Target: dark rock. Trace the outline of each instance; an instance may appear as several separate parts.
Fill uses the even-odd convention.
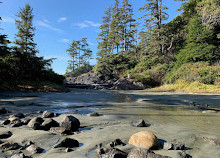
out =
[[[12,132],[10,131],[6,132],[0,133],[0,139],[6,139],[12,136]]]
[[[10,157],[13,158],[25,158],[26,157],[23,153],[20,153],[16,154]]]
[[[22,113],[18,113],[13,116],[16,117],[17,117],[21,119],[21,118],[25,118],[25,115]]]
[[[149,150],[146,158],[172,158],[168,156],[166,156],[161,155],[157,154],[153,153],[155,152],[150,151]],[[132,158],[131,156],[130,158]]]
[[[50,130],[51,133],[53,133],[61,135],[67,134],[71,134],[73,133],[68,130],[65,129],[67,128],[59,127],[51,127]]]
[[[23,125],[23,122],[18,118],[14,119],[13,121],[11,121],[10,125],[11,123],[11,127],[19,127]]]
[[[49,131],[51,127],[58,127],[59,125],[59,123],[52,119],[49,118],[45,119],[45,121],[41,124],[43,125],[41,125],[43,129],[47,131],[48,129]]]
[[[2,123],[2,125],[6,125],[10,124],[10,120],[6,119],[8,120],[4,120]]]
[[[51,118],[55,116],[54,113],[48,111],[44,111],[42,115],[42,118]]]
[[[164,143],[164,147],[162,147],[166,150],[184,150],[185,146],[184,144],[180,143],[175,140],[171,142],[166,142]]]
[[[80,123],[78,119],[72,116],[66,116],[62,122],[61,123],[61,127],[65,128],[65,130],[72,132],[78,131],[79,126],[80,128]]]
[[[106,147],[114,147],[119,145],[123,145],[124,147],[125,143],[124,143],[119,139],[115,139],[115,140],[106,145]]]
[[[66,148],[65,151],[65,152],[69,152],[74,151],[70,148]]]
[[[106,153],[99,155],[100,158],[127,158],[127,153],[124,152],[116,148],[110,148],[112,149],[108,149],[106,152]]]
[[[5,142],[1,144],[0,145],[0,149],[4,150],[5,151],[11,150],[15,150],[19,149],[19,145],[16,143]]]
[[[132,121],[132,125],[136,127],[147,127],[147,126],[144,120],[134,120],[136,121]]]
[[[6,114],[7,112],[7,111],[5,107],[1,107],[0,110],[0,114]]]
[[[42,130],[42,127],[40,123],[39,122],[35,122],[32,127],[33,130]]]
[[[32,118],[29,122],[27,126],[33,128],[36,123],[39,123],[41,125],[42,124],[44,120],[40,117],[35,117],[33,118]]]
[[[93,117],[101,116],[99,113],[95,112],[91,113],[87,115]]]
[[[27,125],[30,121],[32,119],[28,118],[25,118],[21,120],[23,124],[23,125]]]
[[[38,153],[42,153],[44,150],[44,149],[37,146],[33,144],[31,145],[25,149],[32,154]]]
[[[38,115],[39,114],[43,113],[43,111],[37,111]]]
[[[77,140],[69,138],[65,138],[65,139],[61,141],[61,142],[56,145],[55,146],[54,148],[64,147],[68,148],[79,147],[79,142]]]

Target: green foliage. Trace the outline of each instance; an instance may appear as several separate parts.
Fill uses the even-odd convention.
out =
[[[214,53],[214,51],[216,48],[216,46],[212,44],[213,38],[213,33],[212,31],[207,29],[203,24],[202,26],[201,20],[198,16],[194,16],[190,21],[189,23],[188,32],[188,36],[186,42],[187,43],[184,49],[182,49],[176,58],[177,58],[176,66],[178,67],[179,66],[182,64],[189,62],[209,61],[210,63],[213,61],[217,60],[219,57],[218,55]]]
[[[71,77],[69,76],[73,77],[76,77],[81,75],[82,74],[89,72],[93,69],[93,66],[89,65],[90,64],[87,64],[83,65],[79,67],[78,67],[73,71],[66,73],[65,76]]]
[[[117,54],[109,54],[99,60],[97,64],[96,71],[105,76],[111,78],[116,78],[123,77],[125,73],[126,70],[130,69],[135,66],[135,61],[130,60],[129,57],[121,53]]]
[[[165,83],[174,83],[178,81],[179,80],[184,80],[188,82],[191,82],[198,81],[205,84],[213,84],[218,82],[217,79],[219,78],[220,74],[220,66],[211,66],[206,62],[198,62],[196,63],[191,63],[183,64],[182,66],[175,70],[173,70],[167,74],[164,80]]]

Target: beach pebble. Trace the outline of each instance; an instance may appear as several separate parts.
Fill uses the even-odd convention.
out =
[[[144,120],[134,120],[136,121],[132,121],[132,125],[136,127],[147,127],[147,126]]]
[[[76,118],[73,116],[66,116],[62,122],[61,123],[61,127],[62,127],[66,130],[72,132],[78,131],[78,130],[80,126],[80,121]]]
[[[38,153],[42,153],[44,150],[44,149],[33,144],[31,145],[25,149],[32,154]]]
[[[93,117],[101,116],[99,113],[95,112],[88,114],[88,116]]]
[[[64,147],[68,148],[79,147],[79,142],[77,140],[69,138],[65,138],[65,139],[61,141],[61,142],[56,145],[55,146],[54,148]]]
[[[3,121],[2,124],[2,125],[6,125],[10,124],[10,120],[7,119]]]
[[[41,126],[42,126],[43,129],[47,131],[48,129],[49,131],[51,127],[58,127],[59,125],[59,123],[52,119],[48,118],[46,119],[45,119]]]
[[[156,147],[158,144],[158,140],[156,136],[151,132],[147,131],[143,131],[132,135],[129,140],[129,144],[131,144],[137,147],[141,147],[144,148],[149,149],[153,147]]]
[[[47,111],[44,111],[42,115],[42,118],[51,118],[55,116],[55,114],[51,112]]]
[[[10,131],[6,131],[8,132],[4,132],[0,133],[0,139],[6,139],[12,136],[12,132]]]
[[[163,149],[168,150],[184,150],[185,146],[184,144],[180,143],[175,140],[171,142],[165,142],[164,145]]]
[[[1,107],[0,110],[0,114],[6,114],[7,112],[7,111],[5,107]]]

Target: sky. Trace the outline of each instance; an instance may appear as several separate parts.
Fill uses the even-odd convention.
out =
[[[2,17],[2,21],[0,23],[0,33],[8,35],[8,39],[13,42],[15,39],[15,35],[17,31],[14,20],[17,19],[16,15],[20,9],[24,7],[26,3],[29,3],[33,9],[33,16],[34,14],[33,25],[36,27],[34,40],[37,44],[37,48],[39,51],[38,56],[44,56],[45,59],[56,58],[53,63],[52,67],[55,72],[59,74],[64,74],[70,58],[66,50],[70,45],[73,40],[79,40],[83,38],[87,38],[89,46],[93,52],[93,59],[89,62],[93,65],[97,64],[96,63],[97,43],[97,38],[100,31],[99,27],[102,23],[102,18],[107,8],[114,5],[114,0],[45,0],[0,0],[0,1],[4,3],[0,3],[0,17]],[[172,20],[176,16],[180,14],[177,10],[181,4],[180,2],[175,2],[172,0],[164,0],[164,4],[170,9],[166,12],[170,15],[168,21]],[[129,0],[129,3],[132,4],[134,11],[134,18],[137,19],[143,15],[144,13],[137,10],[146,3],[146,0]]]

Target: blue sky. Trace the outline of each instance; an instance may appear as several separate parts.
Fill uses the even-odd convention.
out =
[[[58,58],[53,62],[52,67],[54,71],[60,74],[64,74],[66,70],[67,64],[69,58],[68,54],[66,50],[69,46],[72,40],[79,40],[82,38],[88,38],[88,42],[90,47],[93,51],[93,58],[97,58],[95,55],[97,51],[97,39],[99,31],[99,27],[102,22],[102,18],[107,8],[114,5],[114,0],[46,0],[0,0],[0,1],[4,2],[0,4],[0,15],[3,19],[0,24],[0,28],[4,28],[0,32],[0,33],[8,35],[9,40],[14,41],[14,36],[17,32],[16,27],[14,23],[15,16],[19,11],[19,9],[24,7],[26,3],[29,3],[33,9],[34,18],[33,23],[36,28],[35,35],[35,41],[37,44],[37,48],[39,51],[39,56],[44,56],[46,59],[51,58]],[[180,6],[181,2],[175,2],[172,0],[164,0],[164,4],[169,7],[168,13],[170,17],[169,20],[173,19],[177,15],[180,13],[176,11]],[[136,19],[142,16],[143,12],[138,11],[139,8],[143,6],[146,2],[146,0],[130,0],[129,2],[133,5],[134,13]],[[95,59],[91,60],[91,65],[96,63]]]

